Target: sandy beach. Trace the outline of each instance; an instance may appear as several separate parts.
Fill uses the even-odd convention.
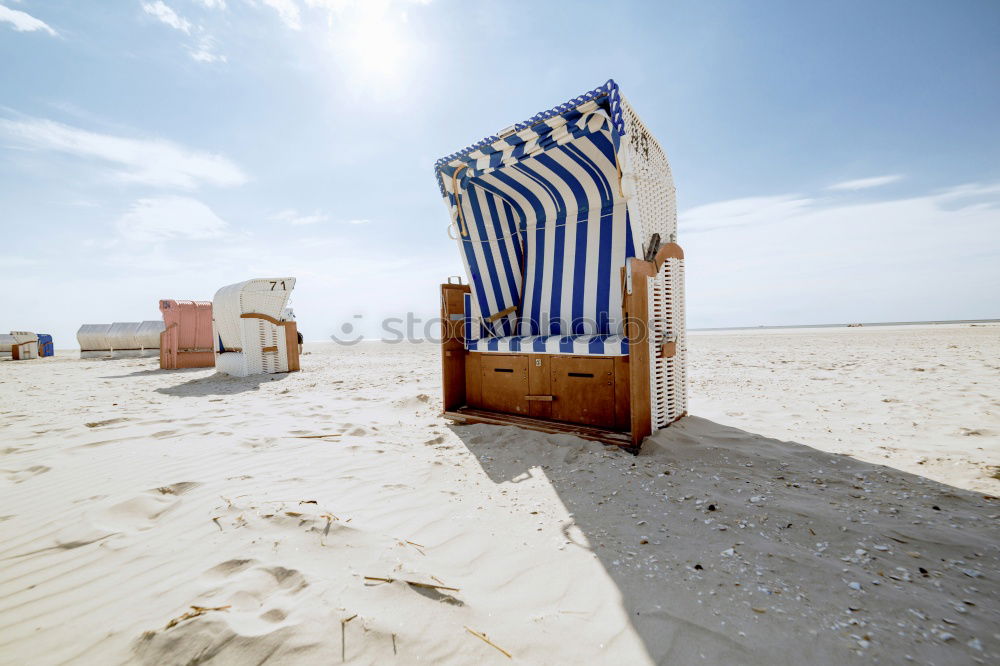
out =
[[[455,427],[440,418],[440,359],[435,345],[307,344],[301,372],[235,379],[204,369],[160,371],[156,359],[81,360],[70,350],[48,359],[0,364],[0,664],[299,664],[303,663],[442,664],[988,664],[1000,661],[1000,340],[998,325],[937,326],[708,332],[690,334],[690,416],[647,440],[639,457],[571,437],[488,426]]]

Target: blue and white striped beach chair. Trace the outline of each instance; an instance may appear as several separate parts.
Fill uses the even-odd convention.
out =
[[[686,380],[683,308],[683,254],[676,242],[676,211],[672,178],[665,154],[621,95],[614,80],[436,162],[436,176],[451,215],[450,233],[457,239],[468,277],[468,285],[442,284],[445,416],[463,422],[505,423],[556,432],[568,432],[636,449],[646,435],[680,418],[686,411]]]

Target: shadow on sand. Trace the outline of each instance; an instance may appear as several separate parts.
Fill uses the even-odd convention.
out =
[[[99,377],[102,379],[117,379],[163,375],[186,374],[213,369],[211,367],[170,369],[162,369],[158,368],[141,370],[125,374]]]
[[[233,395],[258,389],[261,384],[282,380],[288,377],[288,373],[269,374],[261,374],[240,378],[218,373],[206,377],[196,378],[174,386],[158,388],[154,390],[162,394],[183,397],[200,397],[214,395]]]
[[[574,438],[493,426],[452,426],[493,482],[500,484],[541,476],[555,489],[574,522],[563,530],[570,546],[592,551],[620,592],[623,607],[654,664],[782,664],[903,663],[909,654],[919,663],[969,663],[1000,650],[996,626],[1000,605],[1000,531],[997,526],[998,499],[937,483],[925,478],[790,442],[776,440],[695,417],[688,417],[646,441],[637,457]]]

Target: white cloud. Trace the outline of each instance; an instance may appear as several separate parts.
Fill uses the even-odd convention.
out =
[[[298,30],[302,28],[300,11],[298,6],[294,0],[263,0],[264,4],[275,10],[284,24],[291,29]]]
[[[890,174],[888,175],[852,180],[841,182],[829,186],[825,189],[832,190],[857,190],[873,188],[897,182],[903,179],[903,175],[899,174]]]
[[[215,39],[208,35],[204,35],[198,39],[197,46],[189,48],[189,54],[195,61],[207,63],[222,62],[227,62],[227,56],[217,53]]]
[[[0,118],[0,133],[16,143],[31,149],[52,151],[108,163],[115,169],[117,177],[124,181],[164,187],[194,189],[202,185],[229,186],[241,185],[247,181],[247,176],[235,163],[220,155],[190,149],[163,139],[136,139],[92,132],[44,119],[9,120]]]
[[[681,215],[679,241],[686,254],[689,323],[691,327],[980,318],[994,316],[1000,306],[1000,290],[984,289],[984,285],[1000,284],[1000,183],[964,185],[908,198],[845,204],[835,199],[807,200],[796,194],[725,201],[698,207]],[[753,202],[760,202],[760,211],[753,211]]]
[[[161,0],[157,0],[153,2],[143,2],[142,6],[145,12],[153,16],[163,23],[187,35],[192,35],[193,31],[201,34],[190,43],[187,50],[191,58],[195,61],[205,63],[226,62],[227,58],[216,50],[216,41],[211,35],[206,33],[203,26],[194,26],[188,21],[182,17],[171,7]],[[220,0],[201,0],[202,4],[209,8],[224,8],[225,4]]]
[[[366,224],[370,222],[370,220],[368,219],[352,219],[345,222],[348,224],[357,225]]]
[[[198,0],[199,3],[205,7],[211,9],[226,9],[226,4],[225,0]]]
[[[186,34],[190,34],[191,28],[191,24],[186,20],[178,15],[171,7],[167,5],[161,0],[156,0],[154,3],[143,2],[142,7],[145,12],[153,16],[163,23]]]
[[[30,32],[42,30],[55,37],[58,33],[45,22],[25,12],[0,5],[0,22],[10,23],[15,31],[22,32]]]
[[[283,221],[295,226],[299,226],[310,225],[325,221],[330,217],[317,211],[310,215],[306,215],[300,214],[296,209],[287,209],[275,214],[272,218],[274,220]]]
[[[752,197],[730,200],[697,206],[680,213],[679,221],[685,232],[701,232],[736,226],[759,225],[785,218],[797,214],[812,204],[814,200],[793,194],[785,195]]]
[[[121,235],[128,240],[144,242],[178,239],[206,239],[217,238],[224,235],[230,226],[215,214],[207,205],[193,198],[177,196],[157,197],[137,200],[128,211],[119,218],[116,225]]]

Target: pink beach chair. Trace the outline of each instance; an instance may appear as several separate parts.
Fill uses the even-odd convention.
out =
[[[159,305],[166,329],[160,335],[160,369],[170,369],[204,367],[211,367],[215,365],[212,322],[212,302],[180,300],[161,300]]]

